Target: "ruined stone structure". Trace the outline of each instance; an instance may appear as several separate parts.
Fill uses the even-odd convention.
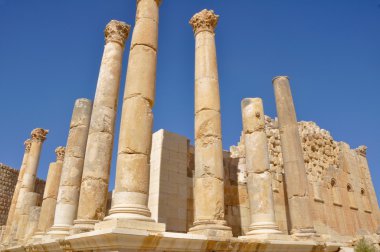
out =
[[[0,193],[1,197],[0,204],[0,220],[1,232],[0,237],[4,234],[7,221],[9,215],[14,211],[14,207],[11,206],[16,204],[12,201],[17,195],[15,196],[16,187],[18,180],[19,174],[19,170],[10,167],[4,164],[0,163]],[[35,182],[35,191],[40,195],[44,194],[45,181],[37,178]]]
[[[159,0],[137,0],[136,23],[133,30],[122,110],[117,155],[115,186],[108,192],[123,52],[131,26],[120,21],[113,20],[105,27],[105,45],[94,102],[83,98],[76,100],[68,132],[66,148],[56,148],[57,159],[50,164],[45,191],[41,198],[34,187],[40,152],[48,131],[41,128],[32,131],[30,142],[26,141],[26,148],[18,179],[13,175],[12,185],[16,188],[5,227],[1,247],[4,251],[266,251],[352,251],[356,240],[364,236],[379,247],[380,212],[367,161],[365,145],[352,150],[348,144],[334,140],[328,131],[322,129],[312,122],[297,121],[289,80],[286,76],[274,77],[273,82],[278,119],[265,116],[261,98],[246,98],[241,101],[243,127],[239,143],[228,151],[222,149],[221,118],[215,35],[219,16],[209,10],[202,10],[190,19],[195,39],[195,137],[193,146],[190,139],[162,129],[152,134],[158,40]]]

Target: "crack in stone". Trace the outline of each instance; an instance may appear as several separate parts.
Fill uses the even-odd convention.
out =
[[[220,113],[220,110],[216,110],[211,108],[202,108],[199,110],[195,111],[195,115],[196,115],[200,112],[205,111],[214,111]]]
[[[146,97],[145,97],[140,93],[134,93],[129,95],[125,97],[124,96],[124,101],[126,101],[126,100],[134,98],[139,97],[143,99],[148,102],[150,108],[154,107],[153,106],[153,101]]]
[[[147,47],[151,49],[156,53],[157,53],[157,49],[156,49],[150,45],[149,44],[141,43],[136,43],[132,45],[130,49],[131,52],[136,46],[140,46]]]
[[[139,151],[134,150],[131,148],[127,147],[126,150],[119,151],[118,154],[138,154],[147,156],[147,154],[142,152],[137,152]]]

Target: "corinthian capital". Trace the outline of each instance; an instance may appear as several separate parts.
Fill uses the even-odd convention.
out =
[[[128,38],[129,33],[130,29],[130,25],[129,25],[124,22],[119,21],[115,20],[111,20],[107,25],[104,32],[105,36],[105,41],[106,43],[110,42],[114,42],[118,43],[122,46],[124,47],[126,39]]]
[[[219,17],[219,15],[216,15],[213,10],[209,10],[205,9],[197,13],[190,19],[189,23],[193,28],[194,34],[196,34],[202,31],[209,31],[213,33],[217,25]]]
[[[65,152],[65,147],[61,146],[60,146],[55,149],[56,157],[57,161],[62,161],[64,160]]]
[[[25,147],[25,152],[29,152],[31,147],[32,140],[31,139],[27,139],[24,143]]]
[[[46,138],[47,133],[48,135],[49,130],[46,130],[42,128],[38,128],[34,129],[31,133],[31,135],[32,141],[41,142],[43,142]]]

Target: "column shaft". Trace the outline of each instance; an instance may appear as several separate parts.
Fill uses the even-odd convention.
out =
[[[106,206],[111,162],[114,138],[114,132],[119,92],[121,74],[122,60],[125,42],[129,34],[130,26],[123,22],[112,20],[107,26],[105,30],[105,36],[106,42],[103,55],[93,107],[88,138],[84,163],[77,218],[75,225],[74,233],[92,230],[96,222],[103,219],[106,213]]]
[[[313,226],[312,213],[309,204],[308,184],[301,143],[293,100],[291,92],[288,77],[281,76],[273,79],[274,90],[279,124],[281,147],[283,158],[285,174],[286,190],[288,199],[290,223],[290,233],[300,236],[306,236],[315,233]]]
[[[27,163],[27,160],[29,153],[31,145],[31,141],[32,140],[28,139],[24,142],[25,147],[25,151],[23,157],[21,167],[19,173],[17,182],[12,199],[11,206],[9,211],[6,225],[6,229],[3,240],[4,243],[7,244],[13,233],[14,227],[13,223],[14,224],[16,224],[18,218],[18,214],[16,214],[16,206],[20,190],[21,189],[23,176],[25,172]]]
[[[192,17],[190,23],[193,27],[195,38],[195,165],[194,198],[194,226],[188,232],[203,234],[213,236],[232,236],[231,228],[229,227],[224,219],[224,176],[221,125],[220,105],[219,88],[214,30],[216,26],[219,16],[215,15],[213,11],[203,10]]]
[[[247,235],[280,233],[276,224],[273,198],[272,183],[272,177],[270,171],[267,137],[265,131],[265,121],[262,100],[259,98],[247,98],[242,100],[242,109],[243,129],[245,141],[246,164],[248,175],[247,182],[248,194],[250,203],[251,223]]]
[[[56,162],[50,163],[49,169],[46,182],[43,198],[42,204],[40,212],[41,212],[41,217],[38,222],[36,235],[40,236],[47,232],[49,228],[53,225],[57,199],[61,175],[65,152],[65,147],[57,147],[55,151],[57,156]]]
[[[24,222],[28,220],[28,212],[30,207],[36,205],[28,205],[29,202],[26,196],[29,193],[33,193],[35,188],[35,183],[37,171],[39,163],[42,145],[46,138],[48,131],[41,128],[35,128],[31,133],[31,143],[30,150],[28,156],[24,175],[23,176],[22,184],[20,189],[16,206],[17,211],[16,216],[20,217],[17,224],[17,229],[15,237],[17,239],[23,239],[25,232],[25,225],[23,222],[19,222],[24,219]],[[22,217],[19,215],[25,215]]]
[[[113,219],[120,218],[136,220],[154,221],[150,218],[151,214],[147,206],[148,204],[149,182],[149,161],[152,137],[153,115],[152,110],[155,96],[156,64],[158,36],[158,23],[159,1],[151,0],[137,0],[136,22],[132,37],[126,81],[125,91],[123,101],[116,169],[116,178],[110,214],[106,219]]]
[[[73,222],[76,217],[79,197],[79,193],[82,175],[84,159],[91,115],[92,105],[91,101],[87,99],[82,98],[76,100],[71,120],[69,133],[67,141],[65,156],[63,164],[54,218],[54,223],[51,230],[47,233],[56,238],[61,238],[69,234],[70,227],[73,225]]]
[[[24,239],[26,243],[32,236],[37,229],[40,217],[44,217],[40,215],[41,213],[41,207],[39,206],[31,206],[29,210],[30,213],[29,214],[28,222],[25,228],[26,229],[25,233],[25,237]]]

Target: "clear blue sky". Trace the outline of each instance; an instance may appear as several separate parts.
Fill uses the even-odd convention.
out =
[[[380,127],[379,71],[380,66],[380,0],[306,0],[302,1],[296,0],[224,0],[164,0],[160,9],[159,44],[156,103],[154,110],[154,131],[163,128],[193,139],[194,74],[194,40],[192,30],[188,23],[193,14],[205,8],[212,9],[221,16],[216,32],[222,112],[223,145],[226,150],[238,141],[241,129],[240,100],[245,97],[263,97],[265,112],[273,118],[276,114],[271,78],[277,75],[289,75],[299,120],[312,120],[329,131],[336,140],[347,142],[354,148],[362,144],[369,146],[367,154],[376,190],[380,193]],[[113,18],[134,25],[135,13],[135,0],[68,0],[62,1],[40,0],[0,0],[0,113],[1,117],[0,162],[19,168],[24,150],[23,143],[34,127],[42,127],[51,130],[43,147],[38,176],[42,178],[46,177],[49,162],[55,160],[54,148],[60,145],[65,145],[73,106],[75,99],[82,97],[93,99],[104,45],[103,27]],[[123,93],[129,42],[125,51],[120,95]],[[111,183],[114,184],[115,156],[113,157]],[[119,112],[115,142],[116,147],[120,117]]]

